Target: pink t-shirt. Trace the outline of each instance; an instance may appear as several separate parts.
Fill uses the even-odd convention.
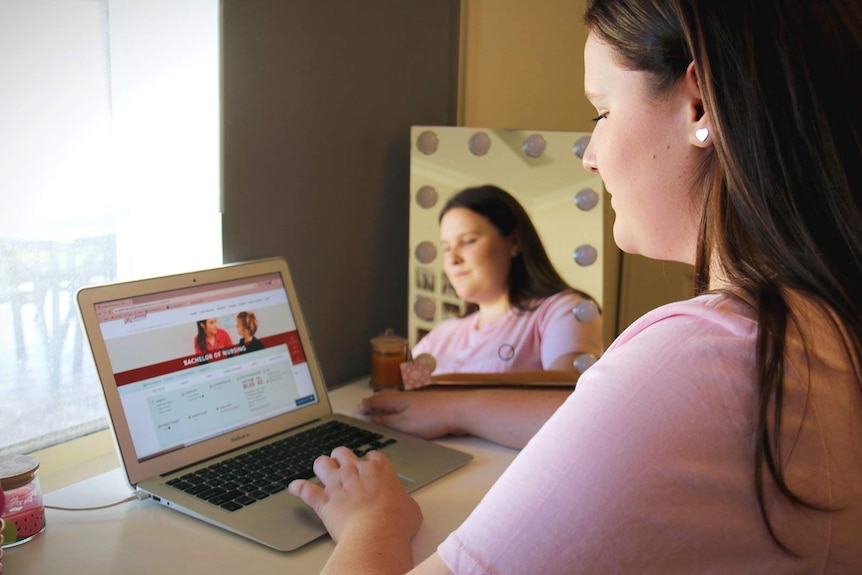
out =
[[[841,510],[831,513],[795,507],[777,494],[765,471],[769,514],[779,535],[801,558],[786,554],[770,539],[756,503],[753,470],[756,400],[754,385],[756,324],[751,309],[725,296],[708,295],[663,307],[647,314],[623,333],[598,362],[583,375],[568,400],[529,443],[460,528],[439,546],[438,553],[454,574],[554,573],[747,574],[781,573],[862,574],[862,401],[840,341],[826,320],[798,301],[794,307],[808,342],[814,344],[813,354],[806,359],[798,332],[789,333],[782,451],[791,488],[815,502]]]
[[[501,318],[477,330],[478,312],[462,318],[443,320],[413,348],[413,357],[426,352],[436,357],[436,373],[488,372],[494,373],[524,370],[546,369],[562,356],[574,353],[590,353],[598,357],[602,350],[601,322],[598,318],[586,323],[580,322],[574,315],[572,309],[585,298],[568,291],[549,296],[533,311],[510,310]]]

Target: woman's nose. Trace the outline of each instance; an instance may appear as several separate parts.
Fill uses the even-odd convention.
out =
[[[598,168],[595,153],[595,148],[593,144],[593,137],[590,137],[582,158],[583,165],[586,170],[592,173],[598,173]]]

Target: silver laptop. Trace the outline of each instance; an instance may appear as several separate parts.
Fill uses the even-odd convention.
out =
[[[294,477],[309,476],[308,459],[317,455],[295,451],[331,450],[333,442],[346,443],[359,454],[379,448],[391,460],[406,487],[412,491],[468,463],[471,455],[356,419],[332,413],[324,382],[285,260],[277,258],[158,278],[83,288],[77,294],[78,307],[100,379],[122,464],[131,485],[151,495],[157,502],[281,551],[293,550],[325,533],[324,527],[311,510],[285,490]]]

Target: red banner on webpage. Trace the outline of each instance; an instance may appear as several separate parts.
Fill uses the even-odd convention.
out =
[[[281,334],[260,338],[252,350],[242,343],[201,354],[182,357],[114,374],[117,387],[161,376],[206,364],[231,358],[241,354],[263,349],[286,345],[292,361],[293,365],[305,363],[306,359],[297,330]]]

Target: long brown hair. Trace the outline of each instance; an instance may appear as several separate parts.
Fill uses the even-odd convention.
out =
[[[613,47],[625,67],[651,73],[655,96],[664,93],[681,79],[693,61],[714,133],[714,150],[706,160],[701,176],[705,202],[698,242],[694,293],[703,293],[709,289],[711,269],[717,269],[737,290],[730,294],[754,306],[758,323],[756,362],[758,401],[757,438],[754,454],[754,479],[760,513],[774,541],[789,552],[776,535],[765,508],[765,468],[782,494],[795,504],[822,510],[793,491],[785,479],[780,442],[783,406],[786,332],[796,320],[785,296],[792,291],[818,304],[828,316],[839,319],[857,383],[862,386],[862,148],[862,115],[857,111],[862,98],[862,75],[858,74],[862,47],[862,4],[857,0],[590,0],[584,20],[592,32]]]
[[[208,350],[207,342],[207,338],[206,325],[207,319],[202,320],[197,320],[197,328],[196,343],[198,348],[202,353]]]

